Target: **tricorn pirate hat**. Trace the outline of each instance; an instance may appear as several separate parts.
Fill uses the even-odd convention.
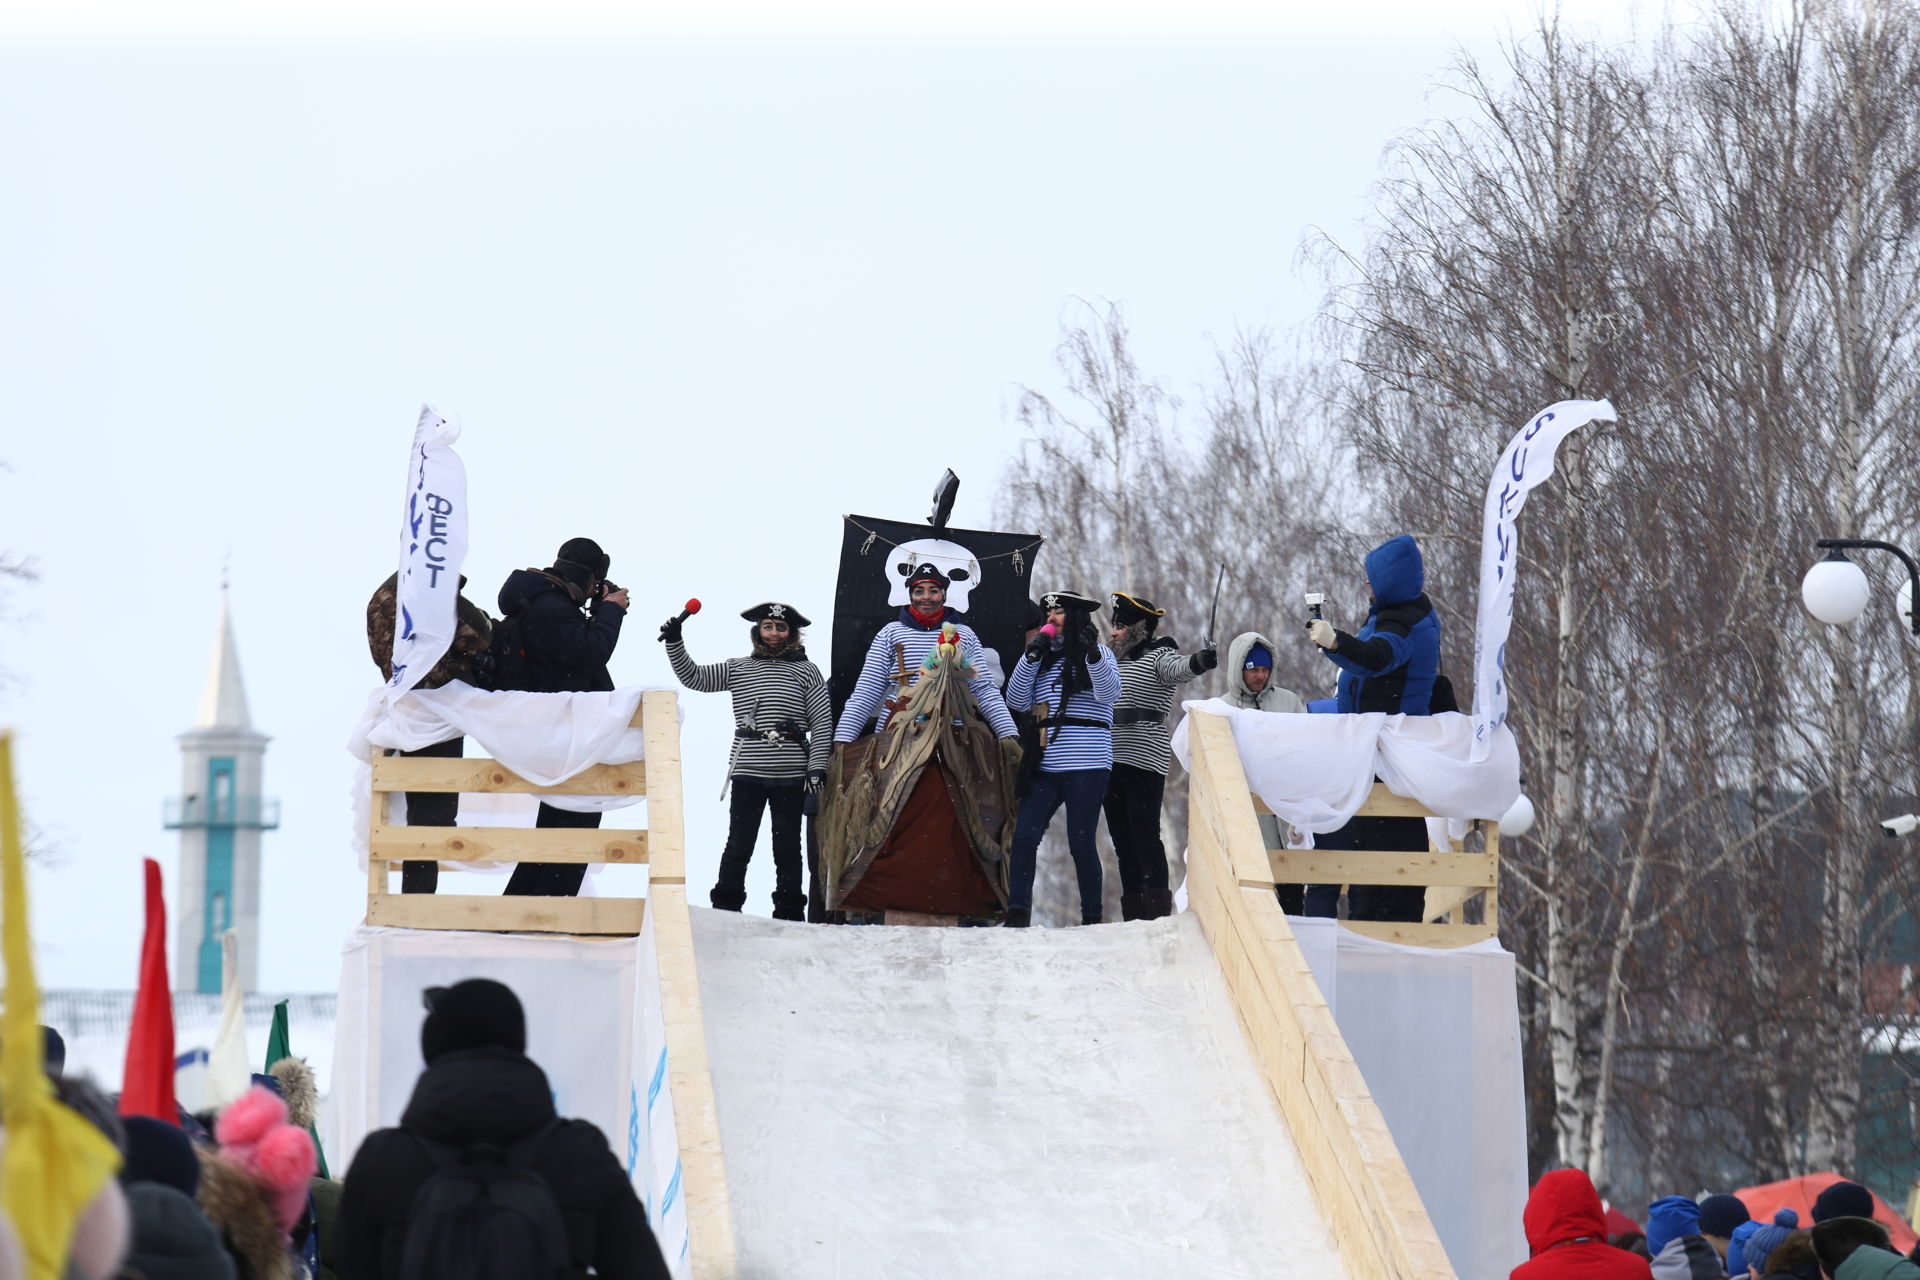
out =
[[[913,568],[902,584],[907,589],[920,582],[935,582],[944,589],[951,584],[950,575],[931,562],[923,562]]]
[[[1115,624],[1123,626],[1145,620],[1157,620],[1165,615],[1166,610],[1141,597],[1124,592],[1111,593],[1111,606]]]
[[[785,603],[768,601],[757,604],[742,612],[740,616],[747,621],[755,623],[770,619],[787,622],[790,627],[797,629],[811,625],[809,620],[794,607]]]
[[[1040,604],[1047,610],[1058,608],[1069,611],[1094,612],[1100,607],[1097,601],[1079,593],[1069,590],[1055,590],[1047,593],[1041,597]]]

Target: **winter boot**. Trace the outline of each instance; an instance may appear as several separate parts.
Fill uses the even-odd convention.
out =
[[[1097,908],[1090,912],[1082,911],[1081,925],[1095,925],[1103,923],[1103,911]]]
[[[1134,921],[1142,918],[1142,895],[1138,893],[1122,893],[1120,901],[1123,921]]]
[[[728,889],[717,885],[710,893],[710,904],[715,909],[736,912],[742,911],[747,896],[744,889]]]
[[[1141,892],[1142,908],[1140,919],[1157,919],[1167,917],[1173,913],[1173,893],[1167,889],[1146,889]]]
[[[773,896],[773,919],[780,920],[805,922],[806,895],[797,893],[783,893],[776,891]]]
[[[1007,908],[1002,927],[1013,928],[1026,928],[1031,926],[1031,908]]]

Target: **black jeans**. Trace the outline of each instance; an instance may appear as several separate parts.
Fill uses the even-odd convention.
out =
[[[715,893],[731,897],[745,895],[745,875],[757,843],[762,810],[770,808],[775,879],[775,897],[797,901],[802,891],[802,810],[807,795],[800,779],[782,782],[735,775],[731,780],[729,836],[722,852]]]
[[[1425,820],[1418,818],[1356,817],[1340,830],[1315,838],[1316,849],[1424,852],[1429,848]],[[1350,920],[1419,923],[1424,916],[1425,886],[1355,885],[1348,887],[1349,915]],[[1305,886],[1305,915],[1332,917],[1337,913],[1338,885]],[[1291,886],[1281,886],[1282,893]]]
[[[451,827],[456,825],[459,794],[447,792],[406,792],[407,826]],[[437,860],[407,860],[402,863],[402,893],[434,893],[437,888],[439,865]],[[418,750],[399,752],[402,757],[427,758],[463,758],[465,738],[457,737]]]
[[[1109,834],[1114,846],[1124,895],[1138,895],[1144,890],[1167,890],[1169,877],[1160,821],[1166,776],[1125,764],[1114,764],[1103,802]]]
[[[1096,841],[1101,799],[1108,790],[1108,770],[1079,770],[1054,773],[1042,771],[1036,774],[1019,808],[1009,864],[1009,909],[1030,909],[1039,846],[1055,812],[1064,802],[1067,812],[1069,850],[1074,862],[1080,895],[1083,921],[1098,921],[1102,911],[1103,877]]]
[[[583,863],[521,863],[516,866],[504,891],[506,895],[576,897],[588,867]],[[535,826],[539,828],[599,828],[603,814],[599,812],[582,813],[554,808],[542,803],[539,808]]]

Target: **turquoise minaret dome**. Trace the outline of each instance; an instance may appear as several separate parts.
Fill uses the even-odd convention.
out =
[[[243,990],[256,990],[260,911],[261,833],[278,826],[278,803],[261,797],[263,758],[270,737],[252,728],[225,585],[213,658],[194,727],[179,736],[183,770],[180,796],[168,802],[165,826],[182,834],[174,909],[176,946],[172,976],[176,989],[217,994],[222,988],[222,936],[229,927],[237,930],[239,976]]]

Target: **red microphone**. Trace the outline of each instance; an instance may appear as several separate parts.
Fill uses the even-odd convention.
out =
[[[673,624],[678,625],[684,623],[690,616],[699,613],[702,607],[701,602],[698,598],[692,598],[687,601],[684,609],[673,619]]]

